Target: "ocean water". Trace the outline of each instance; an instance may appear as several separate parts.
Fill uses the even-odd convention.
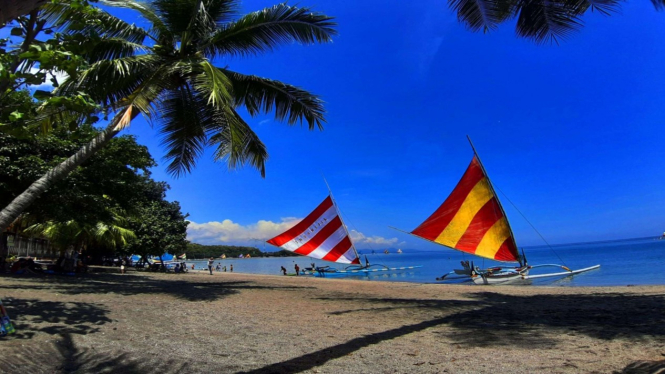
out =
[[[639,285],[665,285],[665,241],[658,238],[640,238],[627,240],[559,245],[548,247],[524,247],[529,264],[562,264],[572,269],[578,269],[600,264],[601,268],[573,276],[532,280],[535,286],[616,286]],[[510,265],[480,258],[442,247],[440,250],[417,251],[404,250],[403,254],[393,253],[385,254],[377,249],[375,255],[369,250],[359,250],[362,258],[366,255],[371,264],[381,264],[389,267],[410,266],[423,266],[416,269],[387,274],[366,274],[350,277],[338,277],[338,279],[358,279],[370,281],[389,281],[423,283],[439,283],[435,279],[456,268],[460,268],[460,261],[467,260],[482,268],[496,266],[505,266]],[[294,273],[294,265],[298,264],[300,268],[309,267],[311,263],[321,266],[330,265],[341,269],[344,266],[305,257],[285,257],[281,258],[217,259],[214,264],[220,263],[228,268],[232,263],[235,272],[279,275],[281,266],[285,267],[289,273]],[[533,270],[530,274],[558,272],[563,270],[551,267]],[[207,261],[188,261],[188,266],[195,265],[196,269],[207,269]]]

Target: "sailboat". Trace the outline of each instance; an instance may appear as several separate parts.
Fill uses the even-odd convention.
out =
[[[528,265],[523,250],[521,256],[518,251],[515,239],[507,217],[476,151],[469,139],[474,153],[474,157],[458,184],[441,206],[429,217],[411,232],[410,234],[437,244],[477,256],[501,262],[517,262],[520,266],[512,267],[496,267],[483,269],[463,261],[463,268],[454,270],[436,280],[445,280],[453,278],[469,278],[476,284],[529,284],[531,279],[572,275],[596,269],[601,265],[597,265],[577,270],[572,270],[565,266],[556,264]],[[529,275],[531,270],[543,267],[556,267],[565,271],[545,274]]]
[[[311,258],[347,265],[344,269],[338,269],[328,266],[317,266],[313,264],[310,268],[301,269],[301,274],[321,277],[332,276],[359,275],[377,272],[392,272],[417,268],[421,266],[416,266],[393,268],[378,264],[370,265],[365,255],[365,264],[361,265],[360,257],[350,237],[347,229],[342,220],[337,206],[331,194],[306,217],[292,228],[266,242],[272,245]]]

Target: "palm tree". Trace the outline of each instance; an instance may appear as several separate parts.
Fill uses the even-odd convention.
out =
[[[32,224],[22,232],[30,236],[43,237],[49,240],[53,246],[59,250],[61,256],[71,246],[77,253],[84,247],[95,246],[101,246],[115,248],[125,245],[131,240],[135,238],[134,232],[122,226],[127,224],[127,220],[115,214],[113,221],[109,223],[106,222],[84,223],[73,220],[62,222],[49,221],[42,223]]]
[[[148,29],[129,24],[101,10],[95,13],[76,14],[76,10],[55,4],[49,5],[51,20],[65,27],[76,21],[76,31],[99,37],[91,39],[93,47],[84,54],[92,64],[86,71],[62,84],[57,91],[63,95],[80,91],[85,92],[115,115],[105,130],[70,158],[45,174],[0,212],[0,229],[4,229],[44,191],[56,181],[64,177],[98,150],[140,114],[157,124],[167,149],[168,171],[176,176],[189,172],[206,146],[215,146],[215,160],[227,162],[229,169],[248,164],[258,169],[265,177],[265,165],[268,155],[264,145],[236,110],[243,106],[251,116],[273,112],[276,118],[291,125],[306,122],[310,130],[321,129],[325,121],[323,103],[317,96],[297,87],[274,80],[240,73],[213,64],[213,59],[228,56],[251,56],[274,49],[278,44],[296,42],[307,44],[330,42],[335,32],[332,18],[310,10],[280,4],[233,19],[239,6],[235,0],[157,0],[147,3],[130,0],[117,0],[110,4],[136,10],[150,24]],[[81,31],[80,21],[95,18]]]
[[[458,20],[466,24],[470,30],[486,32],[497,28],[500,23],[517,18],[516,31],[518,36],[533,40],[538,43],[549,42],[558,44],[560,40],[566,39],[570,34],[584,26],[581,18],[588,10],[596,11],[604,15],[609,15],[619,10],[620,0],[448,0],[449,7],[457,13]],[[657,10],[665,9],[665,0],[650,0]]]

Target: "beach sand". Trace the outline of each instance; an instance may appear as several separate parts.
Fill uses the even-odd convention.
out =
[[[18,333],[1,339],[0,371],[28,373],[110,372],[173,373],[504,373],[648,373],[665,372],[665,286],[581,288],[551,287],[493,287],[356,281],[230,273],[151,274],[134,272],[127,274],[92,274],[79,277],[53,276],[0,276],[0,296],[15,324]]]

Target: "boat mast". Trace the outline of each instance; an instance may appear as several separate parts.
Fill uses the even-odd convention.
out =
[[[337,212],[341,222],[348,236],[357,259],[360,263],[360,258],[357,250],[354,243],[349,234],[348,228],[345,223],[342,217],[341,212],[339,209],[332,192],[324,176],[323,178],[325,183],[329,191],[329,194]]]
[[[497,202],[505,219],[511,234],[511,240],[513,243],[514,247],[517,252],[518,259],[520,266],[524,265],[514,238],[514,234],[507,216],[500,201],[491,181],[488,174],[485,169],[480,157],[477,152],[471,140],[469,135],[467,135],[467,138],[473,151],[476,158],[477,158],[482,171],[487,178],[488,184],[492,192],[497,198]]]

